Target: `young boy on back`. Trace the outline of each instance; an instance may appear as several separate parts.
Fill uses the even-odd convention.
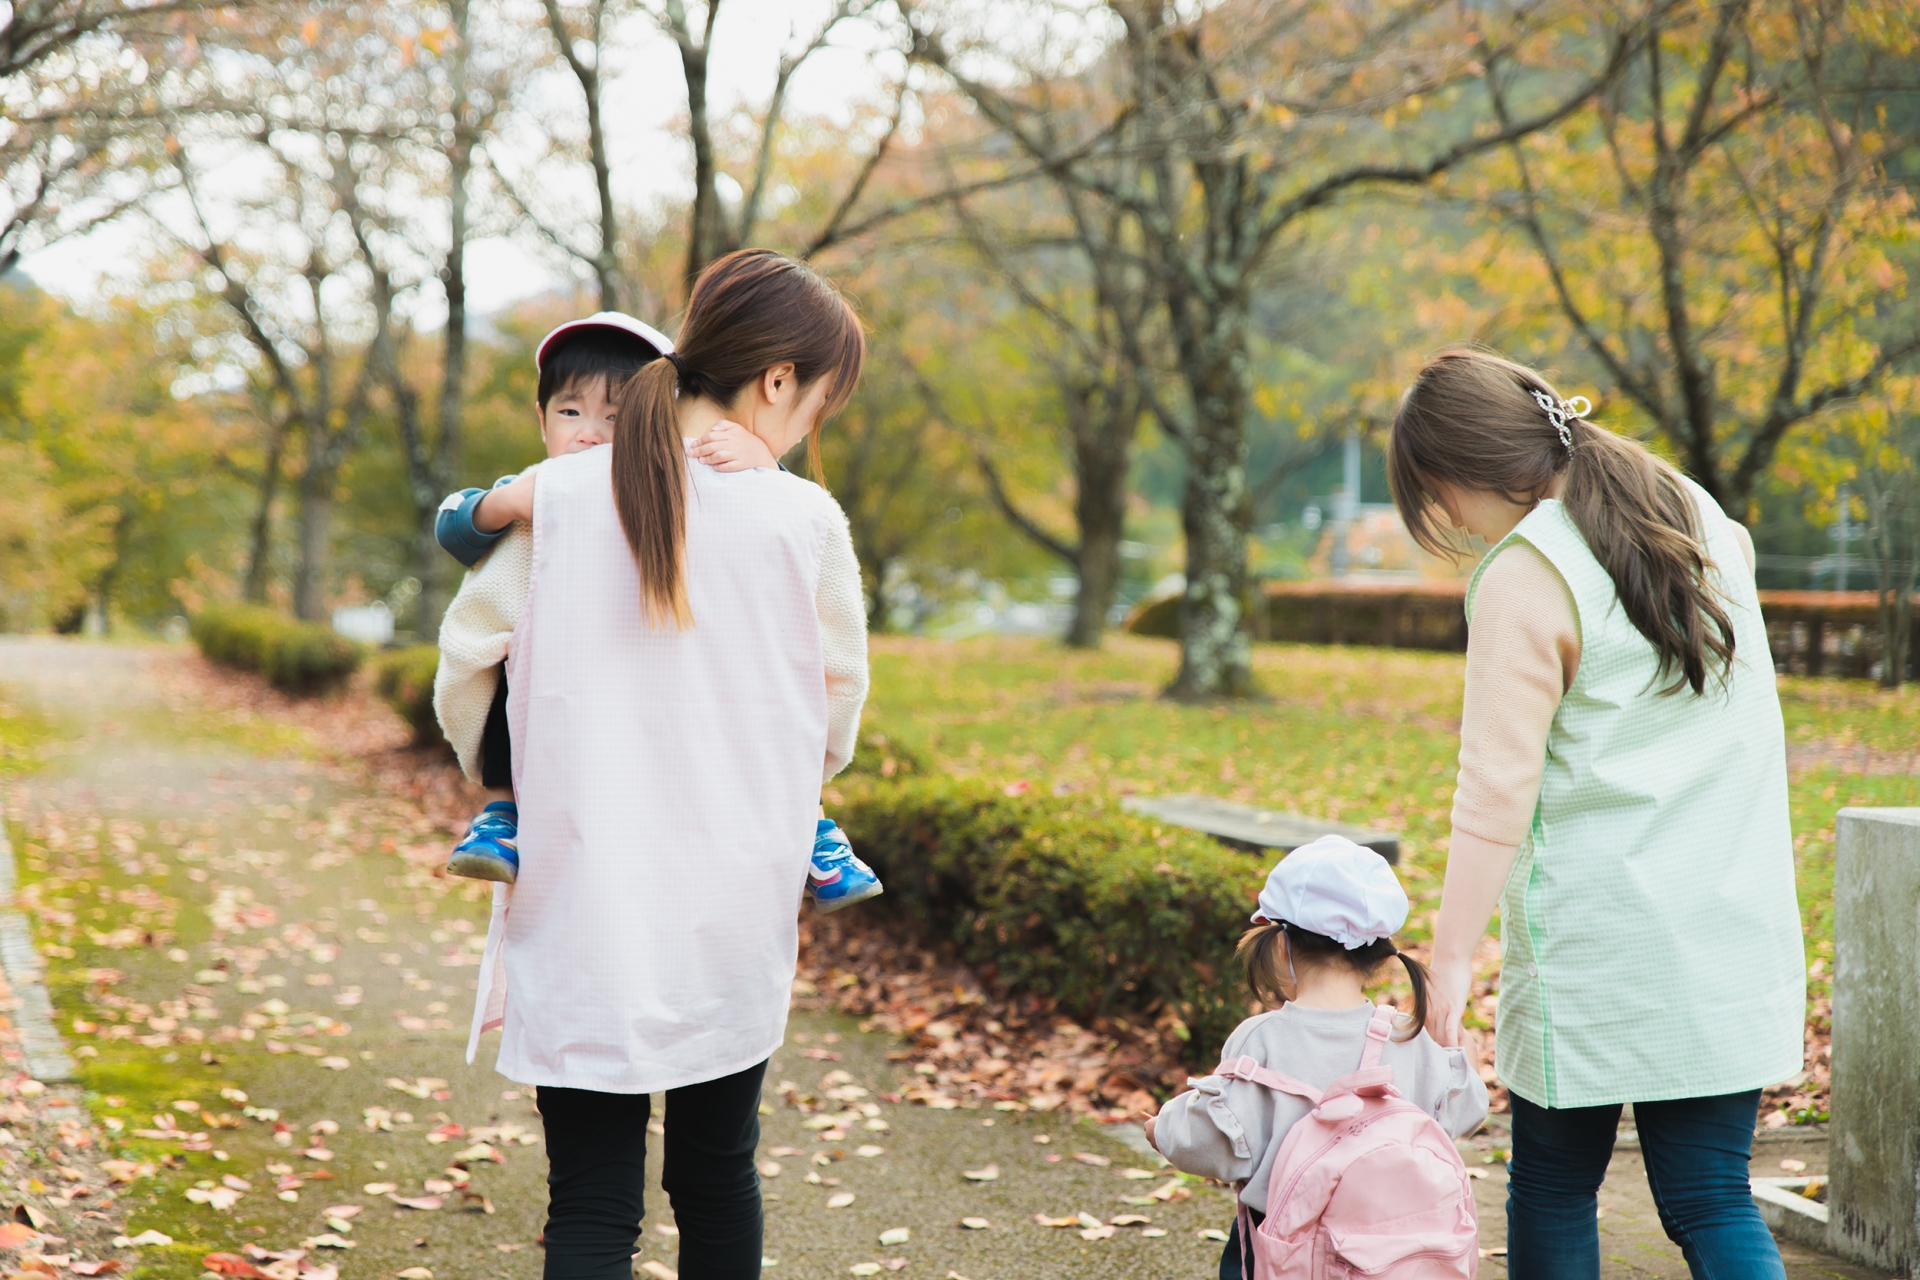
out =
[[[505,638],[512,630],[490,605],[488,576],[470,572],[449,609],[440,634],[442,657],[436,678],[435,708],[464,772],[487,789],[488,802],[449,857],[448,874],[511,883],[518,873],[517,807],[514,799],[504,660]],[[673,350],[669,338],[622,312],[603,312],[556,327],[536,348],[538,423],[548,458],[611,443],[614,424],[613,397],[618,386],[647,363]],[[442,547],[471,570],[485,557],[513,556],[531,562],[531,539],[488,500],[519,476],[505,476],[489,490],[470,488],[451,495],[440,505],[434,534]],[[881,893],[880,881],[854,853],[837,825],[820,817],[806,892],[821,910],[831,911]],[[689,449],[693,457],[724,472],[778,465],[763,442],[751,433],[724,423]]]

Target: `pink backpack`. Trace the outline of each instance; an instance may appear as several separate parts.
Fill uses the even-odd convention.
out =
[[[1272,1171],[1265,1219],[1250,1231],[1251,1218],[1242,1208],[1239,1233],[1243,1251],[1252,1254],[1251,1280],[1349,1280],[1354,1276],[1397,1280],[1472,1280],[1478,1265],[1477,1219],[1469,1177],[1453,1142],[1432,1116],[1406,1100],[1393,1087],[1393,1069],[1378,1062],[1396,1015],[1391,1005],[1381,1004],[1372,1018],[1359,1070],[1333,1082],[1324,1093],[1242,1057],[1221,1064],[1216,1074],[1303,1098],[1315,1107],[1287,1133]]]

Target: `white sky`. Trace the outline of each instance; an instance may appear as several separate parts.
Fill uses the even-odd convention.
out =
[[[685,192],[692,162],[685,138],[668,127],[685,112],[684,84],[677,53],[648,18],[635,18],[624,31],[618,58],[610,59],[604,109],[613,161],[616,196],[625,204],[642,207],[657,197]],[[709,101],[716,118],[743,99],[758,107],[770,91],[779,54],[797,31],[811,33],[829,7],[829,0],[723,0],[710,67]],[[84,302],[133,282],[142,257],[144,229],[137,217],[27,256],[22,268],[43,287]],[[835,39],[839,46],[821,50],[796,75],[789,90],[789,115],[849,118],[856,104],[876,98],[899,63],[880,68],[855,46],[869,34],[850,24]],[[570,280],[551,261],[502,238],[472,242],[468,250],[469,306],[483,316]],[[545,107],[584,121],[578,93],[569,77]]]

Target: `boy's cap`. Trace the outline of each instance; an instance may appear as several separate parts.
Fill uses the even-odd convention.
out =
[[[535,357],[536,369],[542,368],[550,351],[563,336],[587,329],[615,330],[629,335],[652,347],[657,356],[673,352],[673,343],[663,333],[624,313],[609,311],[602,311],[585,318],[566,322],[555,328],[542,339],[536,350]]]
[[[1327,835],[1294,850],[1273,867],[1259,896],[1259,910],[1251,918],[1256,922],[1284,922],[1334,939],[1350,951],[1394,934],[1407,922],[1409,901],[1392,868],[1381,855],[1338,835]]]

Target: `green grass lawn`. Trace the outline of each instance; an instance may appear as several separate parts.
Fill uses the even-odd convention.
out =
[[[1351,647],[1257,645],[1254,660],[1263,698],[1236,706],[1183,706],[1156,696],[1174,673],[1178,650],[1169,642],[1117,637],[1098,653],[1077,652],[1040,640],[984,639],[955,643],[877,637],[869,715],[879,729],[949,771],[1051,789],[1112,794],[1186,792],[1211,794],[1327,819],[1391,827],[1404,832],[1402,874],[1416,906],[1406,936],[1422,940],[1438,897],[1453,788],[1464,659],[1457,655]],[[1904,756],[1910,770],[1920,749],[1920,689],[1888,694],[1862,681],[1785,678],[1780,687],[1789,740],[1795,754],[1792,799],[1802,900],[1810,948],[1830,952],[1833,823],[1842,805],[1920,805],[1920,775],[1859,771],[1890,766],[1889,756]]]

